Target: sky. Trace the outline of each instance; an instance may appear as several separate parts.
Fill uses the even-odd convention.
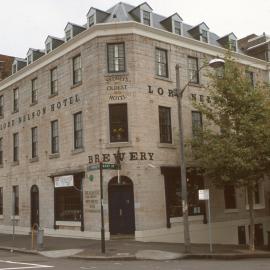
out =
[[[70,22],[82,25],[86,23],[86,14],[92,6],[105,11],[121,0],[18,0],[0,0],[0,54],[4,54],[24,58],[29,48],[44,49],[44,43],[47,36],[50,35],[63,38],[65,25]],[[212,31],[221,37],[233,31],[237,37],[241,38],[253,33],[260,35],[264,32],[270,35],[270,0],[207,0],[148,0],[147,2],[152,8],[154,12],[165,16],[169,16],[177,12],[186,23],[194,26],[204,21]],[[125,0],[126,3],[136,6],[144,2],[137,0]]]

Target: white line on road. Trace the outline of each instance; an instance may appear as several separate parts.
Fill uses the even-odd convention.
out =
[[[0,260],[0,263],[13,264],[21,265],[25,265],[26,266],[18,267],[1,268],[0,269],[1,270],[12,270],[29,269],[46,268],[51,268],[55,266],[53,266],[43,265],[27,263],[17,262],[12,261],[8,261]]]

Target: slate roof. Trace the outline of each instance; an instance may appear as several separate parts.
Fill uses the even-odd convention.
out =
[[[134,17],[129,13],[132,10],[136,7],[129,4],[122,2],[120,2],[115,5],[106,11],[106,12],[111,14],[105,19],[104,23],[116,22],[135,21],[136,21]],[[164,16],[157,14],[153,12],[152,14],[153,22],[153,27],[159,29],[166,30],[164,26],[160,23],[164,20],[168,18]],[[210,31],[209,32],[209,44],[220,47],[222,47],[217,40],[220,38],[218,35]],[[188,31],[193,28],[195,27],[182,22],[183,24],[183,35],[184,37],[193,38],[189,32]],[[116,14],[116,18],[112,18],[115,16]]]

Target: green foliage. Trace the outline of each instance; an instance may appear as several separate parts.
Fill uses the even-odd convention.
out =
[[[212,181],[217,186],[221,187],[228,183],[240,186],[254,187],[255,182],[262,179],[265,174],[269,174],[270,170],[270,90],[268,85],[256,81],[255,87],[251,84],[250,79],[246,76],[244,68],[237,63],[229,56],[227,56],[223,70],[222,75],[218,72],[212,72],[208,74],[210,82],[206,90],[210,92],[211,103],[194,103],[195,108],[203,113],[204,120],[211,125],[205,125],[202,131],[191,140],[192,152],[192,158],[196,161],[197,165],[204,169],[205,173]]]

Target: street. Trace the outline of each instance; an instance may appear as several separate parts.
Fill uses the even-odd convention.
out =
[[[73,270],[92,270],[90,269],[103,270],[107,269],[114,270],[120,270],[124,269],[135,270],[150,270],[154,269],[183,270],[198,270],[196,269],[205,270],[214,269],[225,270],[229,269],[236,270],[260,270],[269,269],[270,263],[270,259],[251,259],[230,261],[210,260],[187,260],[165,261],[98,261],[76,260],[63,258],[57,259],[46,258],[41,256],[16,253],[12,253],[7,251],[0,251],[0,270],[41,269]]]

